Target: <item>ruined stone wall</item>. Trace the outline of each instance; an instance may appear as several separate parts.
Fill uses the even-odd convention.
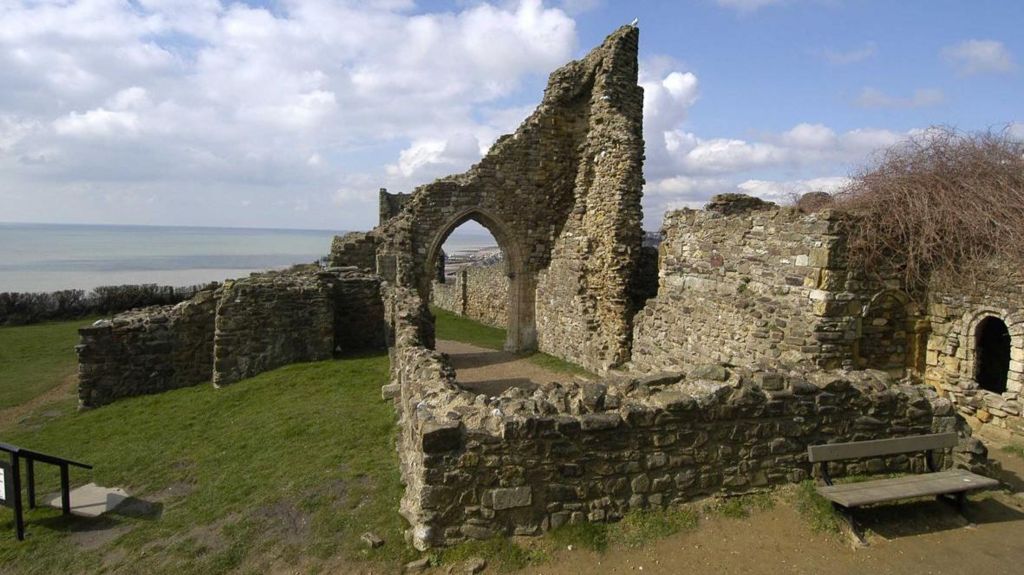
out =
[[[76,348],[79,364],[79,401],[81,407],[97,407],[122,398],[160,392],[210,381],[212,370],[215,310],[218,293],[211,289],[202,291],[188,301],[172,306],[159,306],[122,313],[109,320],[101,320],[88,327],[79,330],[80,343]]]
[[[878,368],[901,375],[909,353],[907,347],[911,309],[895,277],[867,277],[861,272],[848,270],[843,217],[831,212],[805,214],[794,208],[783,208],[746,196],[717,196],[705,211],[681,210],[666,215],[660,252],[658,294],[638,313],[635,322],[632,366],[645,371],[663,369],[684,361],[715,361],[737,365],[788,366],[814,366],[820,368]],[[899,294],[896,305],[885,304],[888,294]]]
[[[225,283],[217,309],[214,348],[213,381],[215,385],[229,384],[290,363],[328,359],[334,353],[334,330],[333,275],[318,273],[288,273],[268,272]]]
[[[130,311],[80,330],[79,361],[79,394],[82,407],[99,406],[124,397],[154,393],[209,381],[222,385],[289,363],[330,358],[333,353],[386,348],[386,327],[379,279],[354,268],[335,268],[328,271],[270,272],[232,281],[214,290],[206,290],[182,304]]]
[[[550,266],[539,274],[536,297],[538,345],[540,350],[598,372],[623,364],[629,359],[632,336],[635,284],[643,237],[640,201],[643,184],[642,90],[636,84],[637,64],[635,53],[638,36],[634,34],[623,40],[632,46],[604,62],[606,73],[596,76],[591,107],[591,127],[580,147],[581,162],[575,178],[576,202],[552,251]]]
[[[642,90],[637,83],[638,29],[625,25],[582,59],[570,63],[551,74],[541,105],[510,135],[500,137],[482,160],[465,173],[446,177],[419,188],[402,201],[401,211],[370,234],[379,239],[375,270],[384,280],[403,287],[414,287],[426,299],[434,275],[434,265],[446,237],[463,222],[473,219],[487,228],[497,240],[508,262],[508,349],[519,351],[539,348],[597,371],[621,363],[628,357],[634,306],[632,288],[641,245],[642,133]],[[363,265],[364,256],[340,247],[332,251],[334,265]]]
[[[353,267],[372,272],[376,270],[376,252],[378,244],[377,237],[371,232],[351,232],[341,236],[337,236],[333,238],[329,260],[332,267]]]
[[[467,284],[462,280],[463,276],[460,270],[454,277],[446,278],[446,282],[442,283],[435,281],[431,287],[431,304],[435,306],[459,315],[465,315],[465,295],[463,292]]]
[[[1003,441],[1024,439],[1024,418],[1022,414],[1022,390],[1024,386],[1024,292],[1018,287],[1024,285],[1024,275],[1020,271],[994,265],[990,273],[982,274],[972,281],[936,281],[930,288],[926,311],[930,329],[927,338],[925,380],[947,395],[970,424],[987,436]],[[979,324],[987,317],[1000,318],[1008,327],[1010,338],[1010,363],[1005,392],[1000,394],[980,388],[975,376],[978,362],[976,334]]]
[[[421,305],[415,292],[397,289],[392,299],[396,329],[391,383],[384,396],[395,398],[401,417],[400,453],[406,490],[401,509],[409,523],[412,542],[419,549],[500,535],[532,535],[568,522],[616,520],[632,509],[659,508],[717,493],[737,493],[808,478],[812,469],[806,458],[807,445],[838,441],[851,441],[955,430],[960,427],[950,403],[927,386],[898,385],[882,372],[802,372],[760,371],[716,365],[695,366],[687,371],[631,377],[613,377],[587,384],[549,384],[531,393],[513,388],[494,398],[461,389],[443,355],[425,348],[417,322]],[[896,456],[851,462],[833,469],[838,475],[923,468],[922,459]],[[968,429],[956,454],[964,464],[978,465],[985,448],[969,438]]]
[[[323,274],[331,287],[334,312],[334,353],[339,354],[363,350],[381,350],[387,348],[384,308],[379,277],[367,274],[354,268],[334,268],[329,271],[332,276]]]
[[[467,265],[457,271],[454,278],[450,278],[443,284],[435,281],[432,286],[431,297],[432,304],[444,309],[494,327],[505,328],[507,324],[508,314],[509,281],[504,261],[493,264],[485,265]]]

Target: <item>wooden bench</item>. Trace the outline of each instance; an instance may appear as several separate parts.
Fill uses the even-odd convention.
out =
[[[847,522],[855,539],[864,543],[849,514],[850,508],[905,499],[934,496],[946,502],[949,496],[962,512],[967,492],[999,486],[997,480],[959,469],[936,471],[933,450],[953,448],[958,442],[957,434],[952,432],[889,439],[808,446],[808,456],[810,463],[820,465],[820,475],[825,485],[818,485],[816,489],[820,495],[831,501]],[[921,452],[925,453],[928,473],[835,485],[828,472],[828,462]]]

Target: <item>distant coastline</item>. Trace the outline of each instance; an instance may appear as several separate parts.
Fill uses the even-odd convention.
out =
[[[36,223],[0,223],[0,292],[51,292],[69,289],[87,290],[106,285],[152,284],[186,286],[246,276],[253,272],[285,268],[291,265],[314,262],[327,255],[333,235],[342,234],[345,230],[331,230],[139,225],[127,224],[105,225]],[[494,242],[487,236],[453,234],[448,243],[458,248],[481,248]]]

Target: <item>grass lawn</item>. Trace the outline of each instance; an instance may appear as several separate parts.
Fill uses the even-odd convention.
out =
[[[437,338],[457,341],[496,350],[502,350],[506,337],[506,330],[485,325],[476,321],[431,305],[431,311],[436,318],[435,333]],[[591,373],[576,364],[539,352],[534,352],[525,356],[532,363],[549,370],[562,373],[566,373],[588,377],[594,377]]]
[[[14,541],[12,511],[0,508],[0,570],[6,573],[61,573],[96,572],[206,574],[229,572],[257,573],[288,567],[304,572],[346,572],[346,561],[369,560],[382,563],[387,572],[415,555],[403,542],[404,523],[397,511],[402,492],[395,449],[395,414],[391,404],[380,400],[379,390],[388,378],[388,356],[381,355],[288,366],[218,390],[205,385],[127,400],[78,414],[71,403],[56,416],[51,405],[45,416],[37,415],[0,428],[1,440],[93,464],[95,471],[72,470],[73,484],[92,480],[101,485],[122,487],[148,503],[130,504],[128,512],[105,516],[102,520],[62,519],[58,510],[38,509],[28,513],[27,541]],[[383,547],[370,551],[358,542],[361,533],[372,530],[387,541]],[[56,488],[58,478],[48,466],[38,466],[36,478],[45,484],[42,494]]]
[[[90,318],[72,321],[47,323],[16,327],[0,327],[0,409],[11,407],[25,402],[51,389],[76,372],[76,356],[73,348],[78,342],[77,328],[91,324]]]

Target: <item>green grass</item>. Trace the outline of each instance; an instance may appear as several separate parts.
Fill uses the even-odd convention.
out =
[[[658,539],[664,538],[679,532],[694,529],[698,526],[698,515],[691,509],[687,507],[675,507],[664,510],[636,511],[627,513],[620,523],[610,525],[609,541],[630,548],[638,548],[646,545]]]
[[[506,339],[506,330],[486,325],[431,305],[431,311],[435,317],[435,333],[437,338],[457,341],[495,350],[502,350]],[[586,377],[594,377],[591,373],[578,365],[540,352],[523,355],[532,363],[554,372],[571,374]]]
[[[12,511],[0,508],[0,560],[5,572],[37,573],[117,571],[136,573],[188,573],[266,572],[272,564],[312,566],[329,561],[369,559],[392,567],[416,556],[403,541],[404,522],[397,512],[402,490],[395,447],[395,416],[393,406],[379,399],[379,388],[388,378],[388,358],[383,355],[288,366],[218,390],[208,384],[120,402],[84,413],[66,409],[61,417],[33,418],[0,427],[4,441],[94,464],[95,471],[74,470],[71,481],[121,487],[152,504],[141,516],[107,515],[103,520],[63,519],[57,510],[39,509],[28,512],[28,540],[14,542]],[[81,548],[75,541],[99,524],[113,528],[116,536],[95,548]],[[370,530],[385,538],[385,546],[371,551],[360,545],[359,535]],[[41,465],[36,472],[44,493],[58,485],[54,471]]]
[[[0,327],[0,410],[24,403],[58,385],[76,371],[76,357],[74,348],[78,341],[77,329],[90,324],[90,319],[49,323],[16,327]]]
[[[1007,444],[999,449],[1003,452],[1024,459],[1024,446],[1016,444]]]
[[[804,518],[814,532],[835,534],[840,532],[841,526],[841,519],[831,502],[818,494],[813,480],[805,480],[796,487],[795,500],[797,510]]]
[[[720,499],[712,505],[711,511],[719,514],[725,517],[735,519],[748,517],[752,511],[766,511],[774,508],[774,500],[770,493],[755,493],[735,497],[731,497]]]
[[[547,537],[551,543],[560,548],[571,546],[579,548],[589,549],[593,551],[602,552],[606,550],[609,544],[609,525],[600,523],[577,523],[575,524],[566,524],[548,532]]]

